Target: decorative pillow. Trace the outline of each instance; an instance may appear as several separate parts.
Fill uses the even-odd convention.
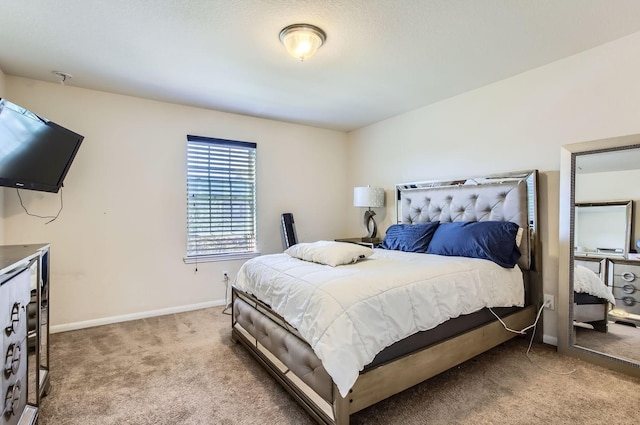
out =
[[[393,250],[398,250],[408,252],[417,252],[422,253],[426,252],[429,244],[440,222],[428,222],[430,223],[410,224],[395,224],[390,226],[387,230],[383,241],[380,247],[384,249]]]
[[[490,260],[506,268],[513,268],[519,259],[521,254],[516,244],[516,237],[519,227],[516,223],[495,221],[484,221],[480,222],[461,222],[441,223],[436,230],[427,250],[427,254],[434,254],[450,256],[459,256],[485,259]]]
[[[368,257],[373,254],[373,250],[366,246],[351,243],[330,241],[319,241],[311,243],[299,243],[290,247],[283,252],[293,257],[303,260],[328,265],[334,267],[340,265],[351,264]]]

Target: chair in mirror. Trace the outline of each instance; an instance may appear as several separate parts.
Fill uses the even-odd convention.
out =
[[[640,225],[633,208],[640,198],[640,135],[622,137],[562,146],[561,154],[559,289],[558,302],[558,347],[559,351],[636,376],[640,376],[640,255],[636,242],[640,236]]]

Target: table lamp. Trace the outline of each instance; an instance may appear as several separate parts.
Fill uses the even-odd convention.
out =
[[[377,232],[377,226],[373,217],[376,213],[370,209],[384,207],[384,189],[367,186],[368,187],[354,187],[354,207],[364,207],[369,209],[364,214],[363,224],[367,228],[368,232],[367,236],[361,239],[364,241],[372,241],[376,238]]]

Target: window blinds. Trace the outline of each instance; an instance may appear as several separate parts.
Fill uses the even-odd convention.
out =
[[[252,143],[202,137],[189,135],[187,146],[187,257],[256,252],[256,144]]]

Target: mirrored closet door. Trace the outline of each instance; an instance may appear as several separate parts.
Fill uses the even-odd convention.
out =
[[[562,151],[560,205],[560,263],[558,309],[558,350],[634,375],[640,375],[640,257],[638,243],[640,232],[638,205],[640,198],[640,135],[563,146]]]

